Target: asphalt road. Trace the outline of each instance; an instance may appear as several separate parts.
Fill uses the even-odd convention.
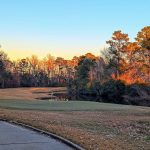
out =
[[[0,150],[74,150],[61,142],[49,137],[36,132],[22,127],[7,123],[7,122],[0,121]]]

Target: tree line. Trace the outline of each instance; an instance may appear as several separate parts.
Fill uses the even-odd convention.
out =
[[[80,95],[85,95],[91,93],[91,95],[99,95],[99,101],[131,104],[150,105],[150,100],[149,102],[150,96],[150,25],[142,29],[138,32],[134,42],[131,42],[127,34],[123,33],[119,30],[114,32],[110,40],[106,41],[109,47],[102,51],[103,58],[92,57],[84,56],[80,57],[78,65],[76,68],[76,77],[69,86],[70,91]],[[101,76],[101,78],[97,77]]]
[[[59,57],[55,58],[49,54],[44,58],[41,60],[35,55],[33,55],[29,58],[24,58],[16,61],[12,61],[8,58],[7,54],[3,51],[0,51],[0,86],[1,88],[20,87],[40,87],[49,86],[66,86],[67,83],[69,79],[74,77],[75,71],[74,67],[77,65],[78,57],[75,57],[71,60],[66,60],[63,58]]]
[[[149,90],[150,80],[150,25],[142,29],[138,32],[134,42],[131,42],[128,35],[119,30],[114,32],[110,40],[106,41],[108,47],[103,50],[101,56],[96,56],[90,53],[84,55],[79,57],[75,56],[70,60],[65,60],[64,58],[60,57],[55,58],[49,54],[41,60],[35,55],[15,61],[10,60],[7,55],[4,51],[0,51],[0,88],[17,87],[27,87],[62,86],[68,86],[69,90],[73,93],[83,93],[86,91],[96,91],[96,94],[106,97],[107,99],[115,97],[117,99],[124,94],[126,87],[131,87],[131,85],[139,85],[146,86]],[[107,94],[111,92],[113,96]],[[114,89],[114,91],[108,91]]]

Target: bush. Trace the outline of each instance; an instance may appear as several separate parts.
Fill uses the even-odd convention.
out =
[[[142,84],[133,84],[126,87],[126,95],[133,97],[140,97],[150,95],[150,87]]]
[[[119,103],[123,103],[123,96],[125,92],[125,87],[124,83],[118,80],[119,81],[113,80],[109,80],[111,81],[105,82],[102,86],[101,95],[103,102],[108,102]]]

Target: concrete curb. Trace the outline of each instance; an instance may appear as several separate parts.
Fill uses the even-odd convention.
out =
[[[74,143],[69,140],[66,139],[53,133],[48,132],[37,128],[35,127],[33,127],[29,125],[19,122],[15,121],[11,121],[3,119],[0,119],[0,121],[9,122],[7,123],[13,124],[24,127],[25,128],[30,129],[34,131],[39,132],[41,134],[43,134],[53,138],[54,139],[58,140],[63,143],[69,146],[70,147],[75,149],[76,150],[85,150],[85,149]]]

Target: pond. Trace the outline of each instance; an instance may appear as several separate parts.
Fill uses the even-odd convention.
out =
[[[95,101],[99,101],[99,97],[95,95],[73,95],[69,94],[66,92],[50,92],[49,91],[48,96],[44,97],[40,97],[36,99],[45,100],[50,100],[65,101],[77,100],[88,101],[92,101],[90,100]]]

